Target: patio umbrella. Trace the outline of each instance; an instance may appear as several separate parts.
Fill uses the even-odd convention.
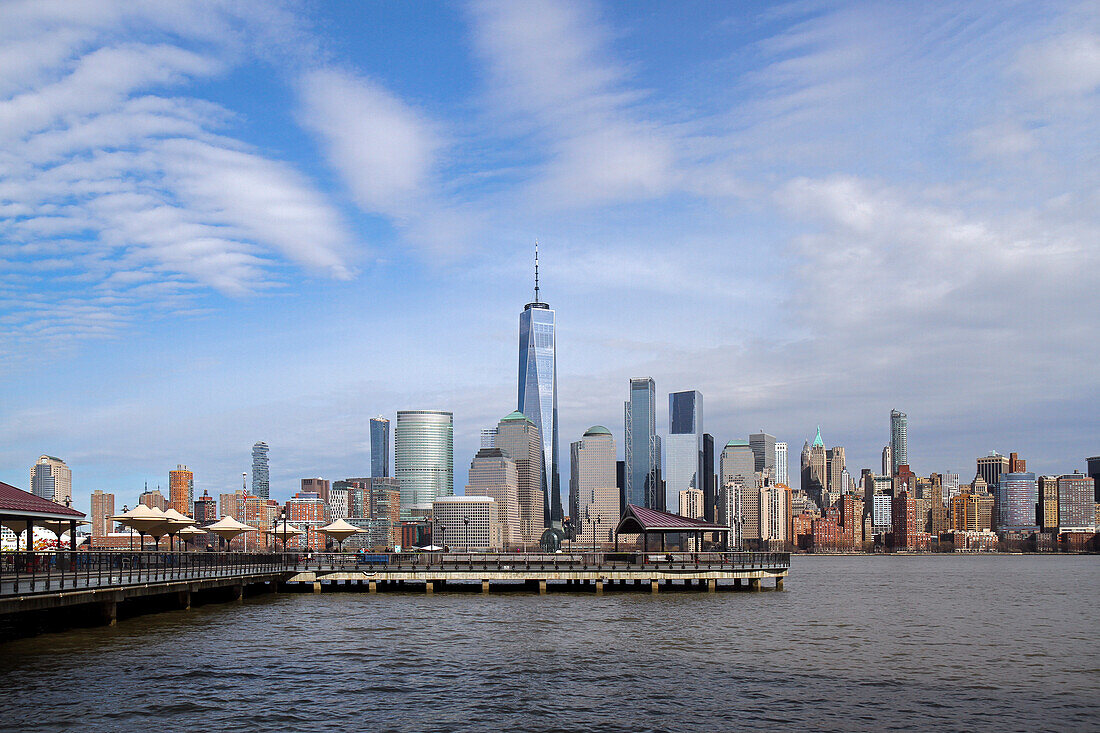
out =
[[[208,533],[203,530],[190,525],[179,530],[177,534],[184,543],[188,542],[188,538],[195,539]]]
[[[279,524],[273,529],[264,530],[265,532],[272,535],[283,543],[284,551],[286,550],[286,544],[289,539],[305,533],[302,529],[290,524]]]
[[[170,523],[167,533],[170,538],[170,550],[171,548],[171,537],[177,534],[184,528],[197,524],[195,520],[179,512],[172,507],[164,512]]]
[[[57,537],[57,541],[58,549],[61,550],[61,536],[70,530],[70,524],[69,520],[43,520],[39,524],[43,527],[54,533]],[[74,520],[77,526],[91,524],[86,520]]]
[[[140,504],[130,511],[120,515],[110,517],[110,521],[115,521],[138,532],[143,548],[143,537],[146,533],[156,538],[159,544],[159,538],[165,534],[170,525],[170,521],[163,511]]]
[[[367,531],[351,524],[342,519],[338,519],[332,523],[319,529],[318,531],[330,538],[340,543],[342,549],[344,541],[353,535],[366,532]]]
[[[258,531],[256,528],[242,523],[229,516],[222,517],[222,519],[215,523],[203,528],[206,531],[218,535],[224,542],[230,542],[242,533]]]

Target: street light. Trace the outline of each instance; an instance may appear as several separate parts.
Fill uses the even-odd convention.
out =
[[[465,527],[465,549],[468,554],[470,550],[468,536],[468,529],[470,521],[469,516],[464,516],[463,520]]]
[[[598,514],[595,521],[597,526],[597,529],[593,537],[593,552],[597,551],[596,550],[596,540],[599,535],[601,521],[603,516]]]
[[[440,535],[440,539],[439,543],[440,551],[445,551],[445,525],[442,520],[436,520],[435,525],[438,527]]]

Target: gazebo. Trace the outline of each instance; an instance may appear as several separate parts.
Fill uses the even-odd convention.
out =
[[[694,534],[697,540],[696,547],[701,547],[703,533],[730,533],[730,527],[699,519],[686,517],[640,506],[628,504],[621,520],[615,530],[616,546],[617,548],[619,534],[642,534],[644,551],[649,552],[648,538],[651,533],[660,535],[661,544],[660,549],[665,550],[665,534]]]
[[[38,526],[47,526],[47,523],[68,523],[71,549],[76,548],[76,525],[87,515],[76,510],[40,497],[0,481],[0,523],[17,534],[27,530],[27,550],[33,550],[33,527]]]

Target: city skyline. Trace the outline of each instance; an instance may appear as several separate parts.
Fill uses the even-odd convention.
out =
[[[22,487],[36,455],[59,455],[73,468],[77,506],[99,488],[130,504],[144,483],[165,485],[172,466],[191,466],[197,491],[234,491],[257,439],[271,445],[271,496],[283,500],[301,476],[364,476],[371,470],[365,416],[423,408],[453,412],[457,485],[484,430],[515,406],[516,312],[529,297],[531,245],[539,238],[544,287],[556,312],[560,477],[568,475],[566,447],[591,425],[605,425],[623,446],[622,386],[631,376],[650,375],[658,385],[656,425],[666,426],[665,394],[697,389],[707,400],[706,428],[718,447],[761,429],[797,449],[819,423],[853,468],[879,465],[888,410],[906,412],[909,461],[917,469],[967,473],[975,455],[1019,450],[1038,474],[1082,468],[1100,428],[1092,330],[1100,296],[1081,274],[1097,269],[1092,130],[1097,115],[1094,8],[1070,3],[887,5],[714,4],[684,15],[671,5],[481,2],[443,6],[435,18],[403,5],[145,5],[137,7],[97,0],[86,13],[55,14],[51,4],[5,4],[0,47],[23,64],[0,69],[0,148],[5,154],[0,271],[7,292],[0,315],[0,480]],[[996,359],[1010,337],[1015,357]]]

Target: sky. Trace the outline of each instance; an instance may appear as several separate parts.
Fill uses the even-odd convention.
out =
[[[594,423],[609,426],[622,453],[623,406],[630,377],[653,376],[659,395],[658,425],[667,429],[667,392],[696,388],[704,394],[704,427],[719,443],[763,429],[790,443],[792,467],[819,424],[827,445],[845,445],[851,472],[878,467],[893,407],[909,414],[909,460],[916,472],[954,471],[969,479],[979,454],[1018,451],[1038,473],[1072,472],[1100,449],[1100,6],[1086,2],[512,2],[159,2],[18,0],[0,2],[0,480],[24,488],[38,454],[57,455],[70,464],[77,507],[99,488],[132,505],[146,483],[167,490],[168,470],[185,463],[195,472],[196,495],[237,489],[257,439],[271,445],[272,497],[285,500],[303,477],[363,476],[369,469],[369,418],[403,409],[444,409],[455,415],[455,485],[460,494],[480,432],[516,408],[518,315],[532,296],[533,242],[540,242],[542,297],[556,309],[563,486],[568,484],[568,445]]]

